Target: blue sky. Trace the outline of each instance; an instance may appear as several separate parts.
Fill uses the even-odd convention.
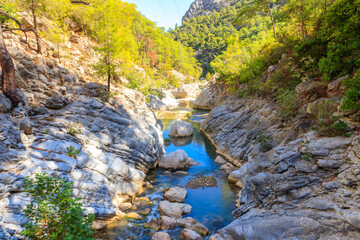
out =
[[[189,8],[191,4],[194,0],[124,0],[131,3],[135,3],[137,6],[137,10],[139,11],[149,19],[157,23],[158,26],[163,27],[167,30],[169,28],[174,28],[176,23],[180,25],[182,17]]]

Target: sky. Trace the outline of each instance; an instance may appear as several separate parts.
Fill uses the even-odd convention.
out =
[[[185,13],[189,8],[191,4],[194,0],[124,0],[131,3],[135,3],[137,6],[137,10],[139,11],[149,19],[158,24],[156,26],[163,27],[167,30],[170,28],[175,28],[175,24],[181,25],[181,20]]]

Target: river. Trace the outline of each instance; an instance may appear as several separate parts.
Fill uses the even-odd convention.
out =
[[[188,194],[185,203],[192,205],[192,212],[184,217],[193,217],[209,229],[212,234],[217,230],[230,223],[233,219],[231,213],[235,208],[236,195],[234,194],[239,190],[233,185],[228,183],[226,175],[219,169],[220,166],[213,161],[216,157],[216,149],[211,143],[200,131],[200,126],[199,122],[204,114],[204,112],[198,112],[190,116],[188,121],[193,124],[194,135],[190,138],[184,139],[171,139],[165,148],[166,153],[170,153],[179,149],[183,149],[196,162],[200,162],[199,165],[190,167],[187,171],[189,175],[175,174],[170,174],[166,170],[157,168],[152,170],[149,174],[146,180],[150,182],[154,188],[146,190],[141,196],[147,197],[152,201],[137,205],[136,213],[137,212],[150,207],[150,214],[145,216],[143,220],[132,220],[124,218],[112,226],[107,232],[107,239],[133,239],[146,240],[150,239],[155,230],[143,227],[144,223],[148,222],[153,218],[158,218],[160,215],[157,209],[159,203],[162,199],[164,189],[177,186],[184,187],[192,178],[200,176],[210,176],[215,178],[218,186],[193,189],[187,189]],[[169,138],[168,134],[172,123],[175,119],[161,119],[164,126],[163,133],[165,139]],[[177,227],[172,230],[166,231],[174,239],[180,239],[180,232],[183,228]],[[135,211],[133,209],[128,211]]]

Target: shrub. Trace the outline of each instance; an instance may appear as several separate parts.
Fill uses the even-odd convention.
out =
[[[68,147],[67,148],[67,155],[73,158],[75,158],[79,155],[81,151],[72,146]]]
[[[73,136],[75,136],[77,134],[81,133],[81,126],[82,128],[81,124],[76,124],[76,123],[74,124],[68,123],[67,126],[68,133]]]
[[[358,10],[360,6],[360,2],[352,0],[341,0],[331,7],[324,15],[321,20],[322,20],[320,30],[317,34],[327,48],[326,56],[320,59],[319,64],[319,68],[322,73],[325,80],[330,80],[335,77],[351,73],[356,69],[360,67],[360,36],[359,34],[360,22]]]
[[[360,102],[359,104],[360,96],[360,74],[359,74],[354,78],[352,78],[344,80],[343,84],[347,89],[345,96],[343,100],[343,104],[341,105],[341,109],[344,110],[359,110],[360,108]]]
[[[166,97],[165,93],[159,89],[154,88],[150,88],[152,89],[149,89],[149,94],[150,94],[154,96],[156,96],[161,100]]]
[[[113,98],[119,94],[117,91],[114,91],[110,92],[106,90],[100,89],[99,88],[96,92],[97,97],[102,101],[104,102],[108,102],[109,100],[109,99]]]
[[[308,139],[304,144],[305,150],[304,154],[302,155],[302,159],[305,160],[309,160],[313,158],[314,157],[310,151],[310,150],[309,146],[310,142]]]
[[[268,137],[262,134],[258,134],[257,137],[257,141],[260,145],[261,146],[261,150],[264,152],[266,152],[270,151],[273,147],[270,142],[271,138]]]
[[[340,120],[340,117],[336,117],[332,116],[323,121],[319,121],[318,128],[314,130],[316,130],[318,136],[325,136],[329,137],[342,136],[350,136],[350,133],[348,133],[348,127],[346,123],[344,121]]]
[[[292,90],[280,89],[277,92],[277,102],[280,107],[281,110],[279,114],[281,118],[290,118],[296,115],[297,110],[298,106],[297,101],[297,97],[295,91]]]
[[[164,144],[166,145],[170,145],[171,143],[171,142],[170,138],[164,138]]]
[[[30,204],[26,205],[24,212],[25,216],[30,220],[21,234],[32,239],[71,240],[86,240],[94,239],[93,235],[94,231],[91,227],[94,217],[93,215],[84,216],[83,213],[82,204],[78,202],[80,200],[72,198],[72,183],[55,177],[50,177],[45,174],[36,174],[35,179],[30,179],[28,176],[24,181],[24,189],[32,199]]]

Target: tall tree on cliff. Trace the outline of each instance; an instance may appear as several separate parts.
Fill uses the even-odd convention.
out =
[[[238,23],[242,23],[245,20],[252,19],[255,15],[256,14],[261,13],[268,14],[270,17],[273,30],[274,36],[275,41],[277,41],[277,32],[275,24],[275,20],[272,8],[272,5],[276,3],[274,0],[254,0],[254,2],[241,8],[239,12],[238,16],[236,20]]]
[[[0,10],[0,15],[6,18],[1,18],[0,25],[0,64],[2,72],[1,73],[1,89],[6,96],[12,100],[12,106],[15,107],[22,100],[15,84],[15,67],[11,57],[7,50],[4,38],[3,31],[4,33],[3,25],[6,20],[10,19],[14,21],[19,27],[19,29],[11,29],[14,30],[20,30],[25,31],[19,21],[14,18],[5,12]]]
[[[94,7],[93,12],[90,16],[90,18],[93,22],[93,32],[95,33],[95,37],[100,46],[95,49],[100,53],[102,57],[99,62],[95,67],[99,74],[107,77],[108,91],[109,93],[111,89],[111,81],[114,77],[116,73],[117,63],[126,61],[132,58],[131,52],[133,52],[136,45],[136,42],[128,38],[131,34],[131,25],[135,11],[135,6],[116,0],[98,0],[93,3]]]

